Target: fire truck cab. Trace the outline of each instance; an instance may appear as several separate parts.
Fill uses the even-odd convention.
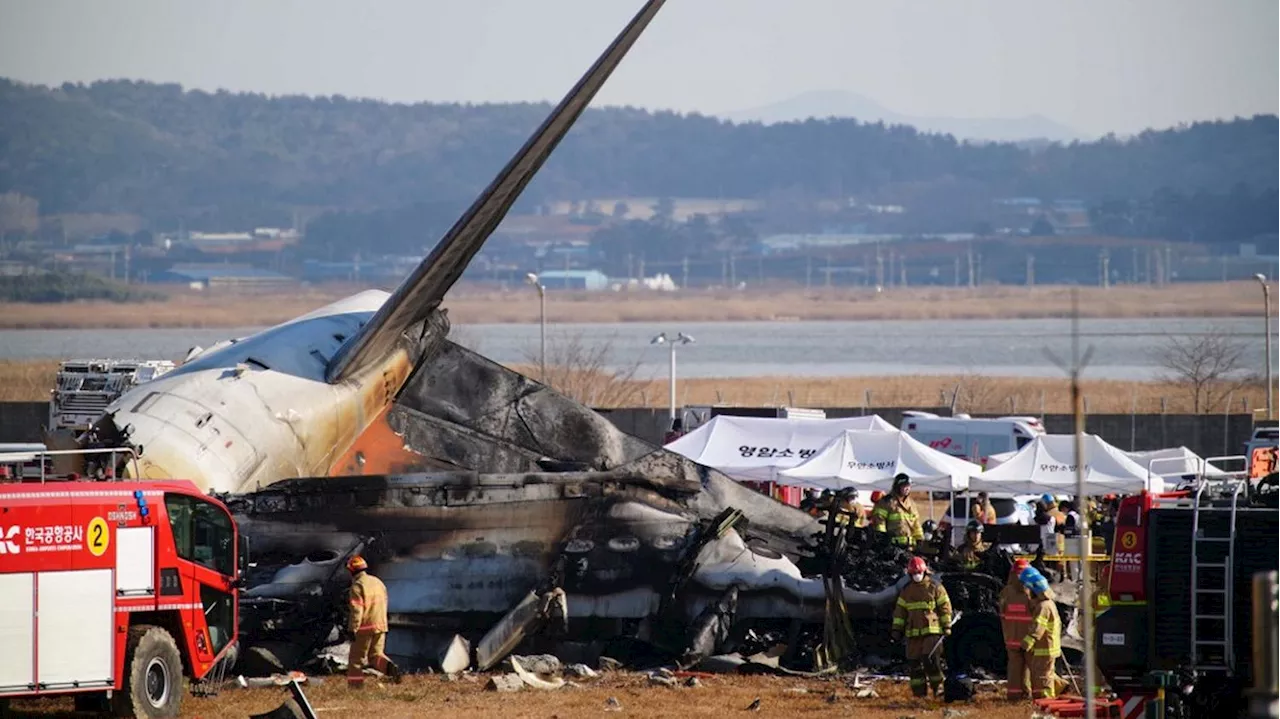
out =
[[[187,481],[82,481],[43,476],[33,481],[0,482],[0,678],[0,709],[13,698],[75,694],[77,708],[102,709],[105,702],[119,716],[178,717],[184,690],[183,675],[194,681],[224,670],[233,660],[237,637],[238,586],[244,560],[235,522],[226,507]]]
[[[1097,617],[1094,638],[1098,668],[1121,700],[1120,718],[1176,716],[1235,716],[1243,707],[1242,698],[1253,679],[1254,654],[1252,584],[1255,574],[1275,571],[1280,558],[1280,517],[1272,497],[1262,497],[1244,475],[1218,479],[1202,478],[1189,489],[1161,494],[1144,493],[1122,499],[1116,516],[1112,563],[1104,596],[1109,604]]]

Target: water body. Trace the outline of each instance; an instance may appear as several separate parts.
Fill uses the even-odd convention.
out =
[[[649,341],[660,332],[690,334],[696,341],[677,349],[678,373],[683,377],[918,375],[969,373],[1010,376],[1059,377],[1063,373],[1048,356],[1049,352],[1066,361],[1071,357],[1070,320],[985,320],[560,324],[548,325],[549,358],[555,358],[555,345],[571,337],[588,347],[608,345],[613,366],[640,364],[639,377],[666,377],[670,350]],[[1217,331],[1228,334],[1243,347],[1246,368],[1260,372],[1264,365],[1264,335],[1262,318],[1196,319],[1081,319],[1081,349],[1092,346],[1093,356],[1084,376],[1102,379],[1149,380],[1162,374],[1157,354],[1171,336],[1186,337]],[[72,358],[182,358],[192,345],[206,346],[223,339],[251,334],[259,328],[231,329],[21,330],[0,331],[0,359]],[[539,326],[535,325],[491,324],[456,327],[457,339],[499,363],[537,362]]]

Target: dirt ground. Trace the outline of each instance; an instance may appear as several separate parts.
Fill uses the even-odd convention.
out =
[[[746,708],[759,698],[759,716],[852,716],[880,719],[968,716],[972,719],[1022,719],[1033,713],[1030,703],[1010,704],[1003,699],[1003,684],[982,685],[974,701],[950,704],[913,698],[905,681],[878,680],[871,684],[880,698],[855,699],[852,674],[823,679],[762,676],[713,676],[700,679],[701,686],[672,688],[650,685],[644,674],[613,673],[555,690],[524,689],[513,694],[485,691],[486,676],[467,675],[453,682],[439,675],[412,676],[399,685],[373,684],[358,692],[347,689],[342,677],[321,677],[323,683],[306,685],[304,691],[319,717],[375,717],[382,719],[425,716],[564,719],[619,716],[672,717],[718,717],[727,714],[757,715]],[[227,688],[214,698],[184,698],[182,717],[239,719],[276,708],[289,696],[286,688],[252,689]],[[69,700],[15,704],[16,716],[74,717]],[[610,713],[605,704],[612,696],[621,707]]]

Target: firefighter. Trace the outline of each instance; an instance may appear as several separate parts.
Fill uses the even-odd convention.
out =
[[[1027,699],[1031,689],[1028,667],[1022,642],[1030,630],[1030,593],[1020,580],[1020,573],[1031,566],[1026,559],[1018,559],[1011,569],[1006,583],[999,596],[999,610],[1007,655],[1007,671],[1006,698],[1011,701],[1021,701]]]
[[[909,477],[905,474],[898,474],[894,479],[890,494],[882,498],[876,505],[873,511],[873,530],[886,536],[891,543],[911,549],[924,536],[916,507],[909,495],[911,486]]]
[[[808,511],[810,515],[816,518],[822,518],[827,516],[834,500],[834,495],[831,489],[823,489],[821,494],[813,498]]]
[[[365,666],[371,666],[399,683],[401,676],[400,668],[384,654],[387,629],[387,608],[388,598],[384,583],[367,572],[367,563],[361,556],[355,555],[348,560],[347,567],[352,576],[349,599],[350,609],[347,629],[354,637],[350,646],[347,677],[349,687],[358,688],[363,686]]]
[[[940,582],[932,581],[925,559],[913,556],[905,569],[911,580],[900,593],[894,610],[891,639],[896,642],[905,637],[911,690],[916,697],[925,697],[931,686],[936,698],[942,695],[944,679],[941,663],[941,649],[944,637],[950,635],[951,605],[946,591]]]
[[[963,542],[957,549],[957,560],[962,569],[971,572],[977,569],[983,561],[982,555],[989,549],[990,545],[982,541],[983,525],[977,519],[969,520]]]
[[[856,491],[848,491],[842,499],[840,506],[841,509],[840,516],[841,521],[856,528],[864,528],[869,525],[868,510],[861,504],[857,500],[857,496]]]
[[[995,510],[989,499],[987,492],[983,491],[978,493],[977,500],[970,508],[971,518],[985,525],[995,525],[997,522],[997,515]]]
[[[932,520],[925,520],[922,524],[923,539],[916,544],[915,553],[931,559],[935,562],[944,561],[949,555],[950,547],[943,532],[939,531],[937,524]]]
[[[1047,579],[1032,566],[1020,572],[1019,578],[1030,594],[1030,620],[1027,634],[1022,638],[1022,648],[1025,653],[1033,698],[1054,698],[1062,681],[1055,676],[1054,668],[1057,658],[1061,653],[1060,644],[1061,622],[1054,599],[1054,593],[1049,587]]]

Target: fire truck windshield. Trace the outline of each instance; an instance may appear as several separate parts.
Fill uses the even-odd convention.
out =
[[[165,502],[178,555],[184,559],[195,562],[228,577],[234,576],[236,564],[233,527],[230,517],[220,508],[199,498],[180,494],[165,494]]]

